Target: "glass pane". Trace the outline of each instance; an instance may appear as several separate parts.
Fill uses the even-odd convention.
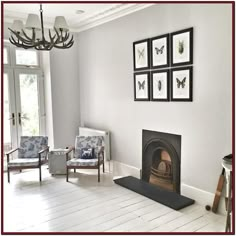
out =
[[[8,51],[6,47],[4,47],[4,64],[9,64]]]
[[[33,74],[21,74],[19,75],[20,81],[20,87],[21,109],[21,119],[22,131],[22,135],[30,136],[39,135],[39,114],[38,93],[38,84],[37,75]]]
[[[4,72],[4,149],[4,153],[12,149],[11,129],[10,121],[11,122],[13,121],[9,118],[11,117],[10,112],[10,104],[9,87],[9,79],[8,74],[5,74]],[[4,156],[4,168],[5,170],[6,162],[6,156]]]
[[[32,50],[26,50],[20,49],[16,49],[16,64],[19,65],[25,65],[34,66],[38,66],[38,56],[36,51]]]

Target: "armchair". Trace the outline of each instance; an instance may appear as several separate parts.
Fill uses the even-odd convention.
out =
[[[68,183],[69,174],[69,170],[74,168],[74,172],[77,169],[97,169],[98,171],[98,182],[100,182],[100,166],[103,165],[103,172],[105,172],[104,159],[104,137],[102,136],[76,136],[75,145],[75,147],[71,147],[66,154],[67,164],[66,180]],[[71,160],[69,155],[71,151],[74,151],[72,158]]]
[[[47,162],[47,155],[49,150],[48,143],[48,137],[40,136],[21,136],[20,141],[20,147],[17,148],[6,153],[7,159],[7,169],[8,183],[10,183],[10,171],[13,170],[20,170],[25,169],[38,168],[39,170],[39,180],[41,183],[41,165],[42,165]],[[10,160],[10,155],[17,151],[18,149],[18,158]]]

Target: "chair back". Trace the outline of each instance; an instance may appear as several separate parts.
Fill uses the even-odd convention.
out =
[[[75,158],[80,158],[81,153],[81,149],[86,148],[94,148],[95,158],[98,158],[98,152],[100,151],[101,147],[104,147],[104,137],[102,136],[76,136],[75,145],[75,155],[74,153]]]
[[[18,154],[19,159],[20,158],[37,158],[38,156],[38,152],[47,147],[48,145],[48,137],[46,136],[21,136],[20,139],[20,146]],[[42,157],[46,157],[46,153],[44,153],[43,152]]]

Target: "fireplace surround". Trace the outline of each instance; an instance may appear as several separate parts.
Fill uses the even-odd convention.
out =
[[[184,196],[180,194],[181,158],[181,136],[179,135],[159,132],[147,130],[142,130],[142,174],[141,179],[136,178],[131,176],[127,176],[120,178],[114,180],[115,183],[121,186],[129,189],[133,191],[176,210],[178,210],[190,205],[194,204],[194,200]]]
[[[147,130],[143,130],[142,133],[142,179],[148,183],[157,185],[162,188],[175,192],[180,193],[181,159],[181,136],[179,135],[160,132]]]

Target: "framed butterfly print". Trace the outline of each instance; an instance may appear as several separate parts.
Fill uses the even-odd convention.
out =
[[[171,34],[171,65],[174,66],[179,66],[191,64],[193,63],[193,28],[189,28],[183,30],[172,33]]]
[[[183,67],[179,68],[171,69],[171,101],[192,101],[192,92],[193,80],[192,75],[193,67],[191,66],[187,67]]]
[[[149,69],[150,65],[149,58],[149,39],[147,39],[143,40],[137,41],[133,43],[133,48],[134,66],[134,70],[136,71],[140,70]]]
[[[138,73],[134,73],[134,100],[137,101],[148,101],[150,100],[150,96],[149,92],[150,88],[150,73],[148,72],[136,72]]]
[[[151,100],[154,101],[169,101],[169,70],[159,70],[157,71],[152,71],[151,74]]]
[[[154,68],[159,68],[168,67],[169,65],[169,34],[166,34],[164,35],[152,38],[151,39],[151,68],[156,69]]]

